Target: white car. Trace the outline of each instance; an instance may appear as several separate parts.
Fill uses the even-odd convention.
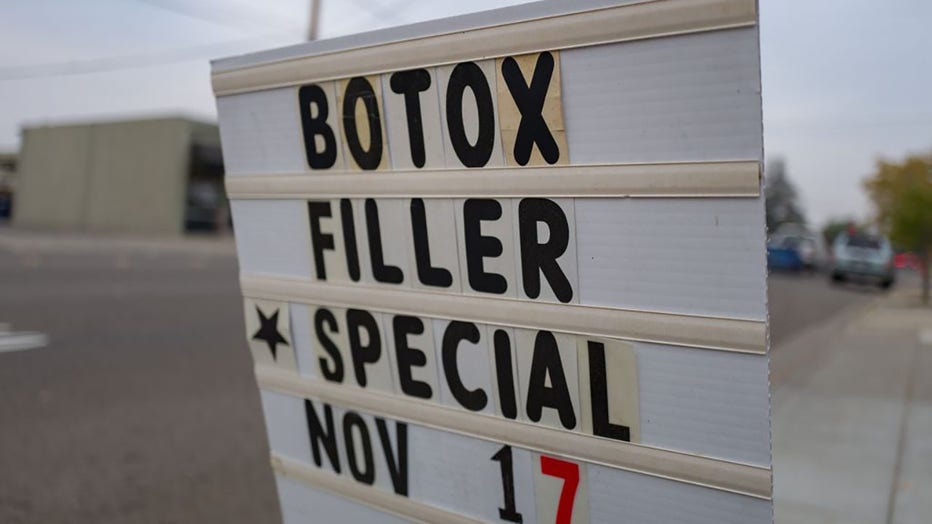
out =
[[[836,238],[833,244],[833,255],[831,277],[833,281],[840,282],[851,280],[873,281],[883,288],[889,288],[895,281],[894,252],[888,240],[884,237],[863,232],[841,232]]]

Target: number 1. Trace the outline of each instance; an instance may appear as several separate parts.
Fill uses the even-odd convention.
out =
[[[502,485],[504,496],[505,508],[499,508],[499,515],[501,519],[508,522],[523,523],[523,517],[521,513],[517,512],[515,504],[514,481],[512,451],[511,447],[506,445],[501,448],[498,452],[491,457],[491,460],[499,462],[500,466],[502,481]]]

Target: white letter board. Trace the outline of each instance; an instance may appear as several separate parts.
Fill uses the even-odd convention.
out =
[[[763,203],[760,188],[762,145],[757,12],[755,0],[658,0],[630,2],[543,2],[216,61],[212,72],[239,258],[248,346],[253,354],[284,522],[373,522],[712,523],[761,524],[772,520],[770,424]]]

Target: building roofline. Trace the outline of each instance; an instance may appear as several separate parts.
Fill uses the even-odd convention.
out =
[[[60,119],[62,120],[25,121],[21,123],[20,127],[23,131],[46,128],[76,127],[87,126],[145,122],[174,121],[181,121],[191,124],[213,126],[217,126],[216,120],[179,113],[143,114],[119,116],[92,116]]]

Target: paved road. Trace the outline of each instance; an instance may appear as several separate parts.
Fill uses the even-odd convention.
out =
[[[768,283],[771,346],[776,348],[802,333],[810,326],[826,322],[846,309],[860,306],[883,293],[876,287],[853,285],[830,285],[823,274],[810,275],[784,274],[777,273],[770,276]]]
[[[46,331],[52,343],[46,348],[0,355],[0,523],[141,523],[188,522],[259,523],[276,521],[278,513],[250,359],[244,346],[235,257],[202,250],[142,250],[104,245],[62,253],[39,245],[6,250],[0,241],[0,319],[18,330]]]
[[[12,323],[16,329],[47,332],[52,343],[46,348],[0,355],[0,511],[0,523],[218,522],[251,524],[277,521],[278,514],[257,394],[244,341],[235,261],[230,243],[161,244],[15,237],[0,229],[0,322]],[[778,346],[808,326],[827,320],[843,309],[869,300],[875,294],[855,289],[831,289],[823,278],[777,276],[769,282],[773,339]],[[787,359],[787,370],[802,365],[795,359]]]

